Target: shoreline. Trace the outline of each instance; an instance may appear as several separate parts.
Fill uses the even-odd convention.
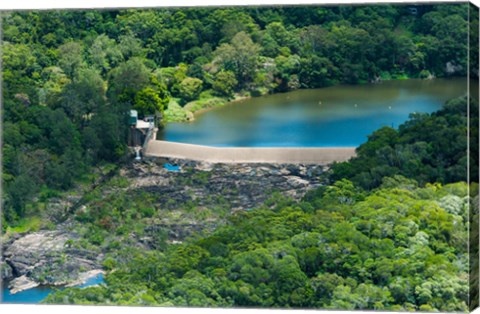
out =
[[[43,285],[31,279],[24,275],[13,279],[8,282],[8,284],[3,283],[2,288],[4,289],[8,289],[9,293],[13,295],[36,288],[47,288],[63,287],[61,288],[77,287],[86,284],[88,280],[89,280],[100,275],[105,275],[105,271],[98,269],[85,272],[79,274],[77,279],[69,283],[56,283],[48,285]]]
[[[224,103],[220,105],[206,108],[202,108],[198,110],[194,111],[191,111],[193,115],[193,119],[185,122],[191,122],[195,121],[195,118],[205,113],[218,108],[223,107],[230,105],[232,105],[239,102],[253,98],[255,98],[252,96],[240,96],[230,100],[228,100]]]
[[[276,92],[268,93],[264,95],[256,96],[248,95],[250,96],[240,96],[236,93],[234,99],[228,100],[222,104],[193,111],[188,110],[184,109],[186,107],[181,107],[186,114],[186,119],[167,121],[163,122],[165,126],[171,123],[185,123],[194,122],[195,118],[205,113],[217,108],[235,104],[242,101],[250,99],[255,98],[280,94],[285,94],[301,90],[313,90],[329,88],[334,87],[349,86],[376,85],[384,83],[382,82],[399,81],[413,80],[428,81],[433,81],[437,79],[445,79],[460,78],[455,76],[453,77],[439,77],[417,78],[399,78],[381,79],[373,81],[354,84],[338,84],[334,85],[315,88],[301,88],[293,90],[282,92]],[[220,97],[213,97],[210,99],[217,98],[222,98]],[[192,102],[201,100],[198,99]],[[191,115],[187,114],[191,112]]]
[[[70,243],[79,237],[77,233],[65,230],[64,226],[60,224],[55,230],[42,230],[24,234],[16,238],[13,242],[3,246],[3,261],[9,265],[11,270],[11,278],[5,278],[8,283],[6,287],[11,295],[40,286],[45,288],[62,287],[73,285],[82,285],[90,279],[102,273],[101,264],[104,254],[77,248],[72,248]]]

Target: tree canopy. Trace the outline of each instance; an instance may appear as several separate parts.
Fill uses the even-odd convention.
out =
[[[33,214],[43,216],[49,198],[74,187],[78,181],[95,186],[95,174],[106,163],[120,163],[127,154],[128,110],[137,109],[141,117],[159,112],[173,116],[184,108],[223,102],[237,96],[253,96],[302,88],[317,88],[340,84],[354,84],[393,79],[467,76],[478,79],[478,72],[468,70],[468,40],[479,40],[468,31],[468,3],[441,3],[410,6],[406,4],[213,8],[181,8],[2,12],[3,141],[2,154],[3,205],[2,227],[16,226]],[[466,184],[469,157],[473,182],[478,180],[478,155],[467,156],[469,124],[478,126],[478,99],[469,106],[467,97],[449,101],[440,111],[430,114],[414,114],[397,129],[382,127],[357,149],[357,156],[348,162],[334,164],[324,178],[326,184],[308,192],[300,202],[275,194],[259,208],[225,215],[225,222],[210,233],[196,234],[180,244],[166,244],[164,233],[155,233],[153,250],[119,244],[132,236],[141,235],[156,210],[145,205],[153,195],[146,193],[138,197],[114,192],[96,200],[94,191],[82,199],[92,208],[70,214],[86,227],[78,242],[105,252],[106,285],[84,289],[67,289],[51,294],[45,302],[54,303],[225,307],[230,306],[379,310],[468,311],[468,206],[472,201],[468,192],[478,190],[478,186]],[[478,149],[478,133],[471,130],[471,149]]]

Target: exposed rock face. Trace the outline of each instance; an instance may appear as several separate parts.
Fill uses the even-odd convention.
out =
[[[164,158],[153,158],[134,163],[122,170],[121,175],[129,178],[129,193],[148,193],[150,200],[154,199],[157,207],[165,211],[183,213],[193,208],[198,212],[211,208],[222,208],[231,212],[253,209],[263,205],[265,201],[273,196],[275,192],[279,193],[297,200],[301,199],[307,191],[322,184],[320,177],[326,167],[319,165],[285,164],[224,164],[200,162],[180,159]],[[152,224],[145,228],[145,236],[136,240],[147,249],[156,249],[155,238],[162,234],[167,238],[167,242],[174,243],[180,242],[194,233],[204,231],[208,233],[216,229],[222,222],[213,216],[206,219],[189,219],[171,220],[167,218],[152,221]],[[167,163],[178,166],[180,171],[169,171],[163,166]]]
[[[39,283],[32,280],[27,277],[27,276],[23,275],[23,276],[18,277],[11,281],[9,285],[10,291],[13,294],[39,286]]]
[[[101,254],[93,254],[87,251],[69,248],[68,240],[78,237],[74,234],[63,231],[42,231],[29,234],[19,238],[9,245],[4,247],[3,257],[5,261],[11,268],[13,274],[18,277],[10,282],[9,287],[13,293],[32,288],[40,284],[45,285],[63,285],[68,284],[78,279],[80,273],[95,269],[100,268]]]
[[[47,254],[60,253],[64,248],[65,243],[68,239],[65,234],[63,234],[56,232],[39,232],[35,233],[29,234],[15,241],[5,250],[4,255],[7,262],[12,265],[18,275],[24,275],[28,274],[36,267],[40,266],[39,263],[45,262]]]
[[[452,62],[447,62],[445,66],[446,68],[446,72],[449,74],[454,74],[458,72],[462,71],[462,68],[463,69],[461,65],[456,65]]]
[[[94,269],[89,271],[80,273],[77,280],[70,283],[65,286],[68,287],[72,287],[84,284],[87,280],[91,278],[105,273],[104,271],[98,269]]]
[[[187,203],[192,203],[199,207],[217,206],[222,203],[233,211],[249,209],[259,206],[275,192],[279,192],[298,200],[309,190],[320,185],[319,175],[323,173],[325,167],[318,165],[303,165],[287,164],[283,165],[265,164],[213,164],[173,159],[152,159],[152,160],[140,163],[135,163],[125,174],[132,179],[131,189],[142,190],[155,194],[163,208],[175,209],[183,206]],[[178,165],[182,169],[178,172],[169,171],[163,168],[165,162]]]
[[[207,208],[221,207],[232,212],[259,207],[276,192],[297,200],[303,197],[307,191],[322,184],[320,176],[325,169],[319,165],[307,165],[287,164],[283,165],[263,164],[215,164],[173,159],[152,159],[147,161],[135,162],[121,170],[120,174],[129,178],[129,186],[124,188],[130,193],[139,193],[148,192],[162,210],[183,213],[189,205],[199,212]],[[99,272],[103,256],[99,249],[94,252],[70,245],[80,236],[71,231],[75,222],[66,221],[58,226],[56,231],[45,231],[13,236],[3,246],[3,256],[0,262],[2,278],[10,281],[9,288],[14,293],[40,285],[71,285],[80,283],[85,278]],[[210,231],[216,229],[221,222],[212,217],[204,219],[195,219],[188,217],[179,221],[157,218],[146,227],[144,235],[138,236],[132,233],[133,242],[143,249],[155,249],[159,242],[155,239],[164,235],[173,243],[178,243],[193,233],[205,230]],[[53,219],[57,216],[63,217],[78,200],[73,199],[59,200],[54,201],[50,207]],[[163,167],[166,162],[180,166],[180,171],[169,171]],[[104,197],[117,190],[107,188],[101,191]],[[87,204],[78,207],[78,212],[87,210]]]
[[[0,269],[1,275],[0,280],[5,281],[10,280],[12,277],[13,279],[13,271],[10,265],[9,265],[3,261],[0,261]]]

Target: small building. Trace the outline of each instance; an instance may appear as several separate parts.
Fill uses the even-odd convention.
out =
[[[155,116],[153,115],[148,115],[150,116],[145,116],[143,120],[147,122],[154,122],[155,120]]]
[[[135,110],[130,110],[129,123],[130,126],[136,126],[138,119],[138,112]]]
[[[152,127],[153,127],[153,122],[149,122],[144,120],[138,119],[135,125],[135,128],[141,130],[147,130]]]
[[[135,110],[130,110],[129,119],[128,124],[129,122],[130,129],[129,136],[128,145],[132,147],[143,146],[147,136],[155,126],[155,116],[147,116],[143,119],[138,119],[138,112]]]

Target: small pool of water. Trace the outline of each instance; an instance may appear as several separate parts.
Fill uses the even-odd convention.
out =
[[[66,288],[62,287],[57,287],[41,286],[23,291],[15,294],[11,294],[7,283],[3,283],[2,292],[0,303],[25,304],[37,304],[44,300],[48,295],[56,290],[62,290]],[[99,274],[99,275],[89,278],[84,284],[74,287],[83,288],[100,284],[104,283],[104,279],[103,274]]]
[[[167,164],[164,164],[164,168],[169,171],[176,172],[180,172],[180,166],[176,165],[173,165],[169,163],[165,163]]]

